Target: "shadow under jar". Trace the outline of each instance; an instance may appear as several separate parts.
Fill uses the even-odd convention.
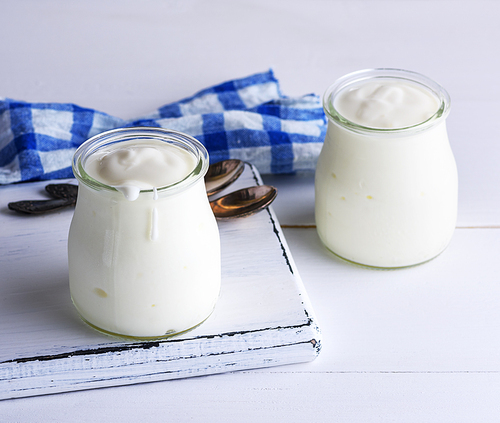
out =
[[[323,99],[323,106],[328,119],[328,129],[316,169],[315,188],[315,210],[317,230],[321,240],[329,250],[343,259],[362,265],[380,268],[394,268],[410,266],[425,262],[437,256],[447,247],[456,226],[458,182],[456,165],[447,134],[445,121],[450,109],[449,94],[439,85],[425,76],[412,72],[394,69],[373,69],[348,74],[334,83],[326,92]]]
[[[204,176],[208,168],[208,154],[203,145],[193,138],[178,132],[154,128],[127,128],[105,132],[90,139],[79,147],[73,158],[73,171],[79,182],[78,200],[70,229],[68,245],[70,290],[73,302],[84,321],[100,331],[122,337],[149,339],[172,336],[194,328],[205,320],[212,312],[219,296],[221,277],[220,242],[217,224],[209,204],[204,183]]]

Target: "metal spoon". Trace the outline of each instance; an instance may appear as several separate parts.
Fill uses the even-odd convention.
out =
[[[274,187],[266,185],[260,185],[241,189],[223,196],[215,200],[210,201],[210,205],[214,214],[217,219],[224,220],[240,217],[245,217],[256,213],[269,206],[277,195],[277,191]]]
[[[240,160],[234,159],[228,159],[213,164],[209,166],[205,179],[206,190],[209,197],[221,191],[235,181],[242,173],[246,164]]]

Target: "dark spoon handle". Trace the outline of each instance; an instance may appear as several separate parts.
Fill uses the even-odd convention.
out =
[[[8,204],[8,209],[28,214],[39,214],[59,209],[70,206],[75,204],[74,199],[58,198],[57,199],[45,200],[28,200],[24,201],[12,202]]]
[[[73,184],[68,184],[63,183],[59,184],[48,184],[45,188],[46,191],[51,197],[61,199],[75,199],[76,202],[78,191],[78,186]]]

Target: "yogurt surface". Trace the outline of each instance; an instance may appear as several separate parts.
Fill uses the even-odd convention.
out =
[[[137,198],[140,190],[146,190],[169,185],[178,182],[187,176],[195,168],[196,162],[192,154],[177,146],[163,143],[158,141],[149,140],[143,143],[135,141],[115,144],[97,152],[90,157],[85,164],[85,171],[93,178],[107,185],[117,188],[131,201]]]
[[[373,81],[358,83],[343,90],[335,97],[334,107],[343,117],[356,124],[367,127],[388,129],[409,127],[424,122],[436,113],[440,105],[438,98],[429,91],[416,84],[400,80],[390,80],[378,79]]]

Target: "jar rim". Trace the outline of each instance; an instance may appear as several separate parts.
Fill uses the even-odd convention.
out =
[[[73,172],[78,181],[93,189],[97,190],[118,191],[115,187],[106,184],[95,179],[88,174],[85,169],[85,162],[89,157],[103,147],[123,142],[128,142],[140,139],[153,140],[168,142],[186,150],[196,158],[196,164],[192,171],[180,180],[171,184],[160,186],[150,189],[141,189],[139,193],[152,192],[155,190],[159,193],[164,192],[171,194],[187,188],[203,178],[208,171],[209,161],[208,151],[202,143],[193,137],[178,131],[155,127],[125,127],[106,131],[98,134],[88,139],[78,147],[73,156],[72,165]]]
[[[439,84],[433,80],[421,74],[416,72],[393,68],[375,68],[356,71],[348,74],[336,80],[325,92],[323,96],[323,108],[328,119],[345,128],[355,132],[386,135],[391,134],[403,135],[409,132],[422,131],[434,126],[443,120],[448,116],[451,105],[451,100],[447,91]],[[435,113],[427,119],[419,123],[408,126],[393,128],[380,128],[361,125],[353,122],[341,115],[334,107],[334,100],[337,94],[348,87],[363,81],[374,80],[374,79],[395,80],[404,80],[423,87],[435,95],[439,102],[439,107]]]

